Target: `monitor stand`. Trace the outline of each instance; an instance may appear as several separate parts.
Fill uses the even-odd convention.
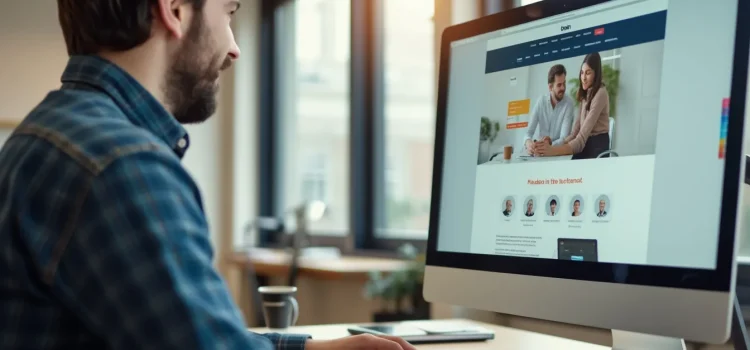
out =
[[[683,339],[674,338],[645,334],[630,332],[626,331],[612,330],[612,350],[619,350],[643,349],[656,350],[686,350],[686,346]]]

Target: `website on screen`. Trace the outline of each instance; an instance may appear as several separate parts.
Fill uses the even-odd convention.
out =
[[[701,68],[704,62],[731,68],[731,43],[712,43],[696,35],[692,44],[683,41],[689,30],[684,20],[695,10],[671,0],[625,1],[621,7],[602,8],[563,20],[493,34],[480,41],[454,45],[453,53],[446,142],[446,165],[458,151],[448,150],[468,127],[455,120],[473,114],[473,184],[470,196],[455,193],[462,180],[447,185],[453,173],[446,167],[443,211],[457,219],[462,209],[450,209],[461,197],[472,201],[470,218],[463,221],[471,228],[467,246],[440,238],[439,249],[538,258],[705,267],[714,267],[723,163],[723,147],[731,73],[731,69],[709,71]],[[469,97],[469,92],[457,92],[465,78],[458,75],[470,68],[456,65],[481,52],[482,62],[480,97]],[[684,207],[686,199],[700,207],[702,222],[684,225],[675,218],[689,210]],[[726,31],[735,24],[718,23],[726,13],[714,10],[705,15]],[[698,41],[715,49],[713,58],[706,52],[696,52]],[[711,85],[711,94],[704,94],[685,83],[693,82],[701,92]],[[686,235],[694,229],[704,230],[701,237]],[[686,63],[684,53],[689,52],[694,64]],[[453,228],[442,224],[441,231]]]

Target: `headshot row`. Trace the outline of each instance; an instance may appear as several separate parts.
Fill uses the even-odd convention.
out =
[[[564,204],[559,197],[555,195],[550,195],[545,202],[541,203],[534,196],[530,196],[524,199],[521,209],[524,217],[535,217],[541,215],[545,215],[549,217],[567,216],[572,218],[584,216],[586,203],[582,195],[577,195],[573,196]],[[599,218],[608,218],[611,203],[609,197],[605,195],[600,195],[593,203],[592,209],[588,212]],[[515,199],[511,196],[507,196],[503,202],[503,209],[502,214],[506,217],[514,216],[516,204]]]

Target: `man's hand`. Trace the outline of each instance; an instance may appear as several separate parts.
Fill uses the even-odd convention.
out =
[[[547,136],[545,136],[542,140],[542,142],[549,144],[547,145],[552,145],[552,142],[551,137]]]
[[[539,156],[543,156],[548,155],[551,147],[549,143],[543,142],[539,142],[535,144],[534,149],[534,154]]]
[[[416,350],[416,348],[400,338],[389,336],[378,336],[367,334],[364,334],[331,340],[308,340],[305,345],[305,350],[317,350],[321,349],[332,350],[342,350],[346,349],[357,350]]]
[[[525,146],[527,151],[529,155],[534,155],[535,143],[535,142],[530,139],[525,141]]]

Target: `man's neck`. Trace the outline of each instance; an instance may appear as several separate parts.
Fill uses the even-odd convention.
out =
[[[557,106],[555,105],[559,102],[555,97],[553,93],[550,93],[550,101],[553,108]]]

